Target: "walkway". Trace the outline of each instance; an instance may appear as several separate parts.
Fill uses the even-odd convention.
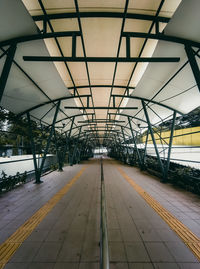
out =
[[[63,173],[53,172],[43,178],[44,183],[39,185],[29,183],[0,197],[0,240],[1,244],[17,230],[16,234],[9,243],[12,248],[21,244],[13,255],[10,249],[8,261],[4,268],[9,269],[28,268],[33,269],[94,269],[99,268],[99,246],[100,234],[99,230],[100,218],[100,163],[97,158],[79,165],[65,167]],[[123,165],[108,159],[104,159],[104,175],[106,194],[110,263],[110,269],[157,268],[174,268],[195,269],[200,268],[200,264],[189,248],[184,244],[180,238],[147,202],[138,193],[126,179],[130,177],[136,183],[140,185],[143,189],[191,230],[196,236],[200,238],[200,197],[175,188],[167,184],[162,184],[155,178],[140,172],[137,168]],[[0,264],[3,264],[2,251],[0,249]],[[20,233],[22,230],[27,232],[27,235]],[[29,219],[27,226],[22,224]],[[122,175],[122,171],[126,174],[126,178]]]

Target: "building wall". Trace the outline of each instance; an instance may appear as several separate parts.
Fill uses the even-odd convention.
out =
[[[193,128],[188,128],[177,130],[174,131],[174,136],[178,135],[182,135],[181,136],[175,137],[173,139],[173,145],[187,145],[198,146],[200,145],[200,127],[191,127]],[[169,143],[170,131],[166,131],[168,132],[163,132],[161,133],[161,137],[164,138],[167,143]],[[161,144],[161,142],[158,134],[154,133],[157,144]],[[148,143],[151,144],[152,144],[152,142],[151,135],[149,135]],[[184,134],[190,133],[192,132],[199,132],[199,133],[192,134],[186,135]],[[144,136],[142,140],[144,144],[146,140],[146,138]]]

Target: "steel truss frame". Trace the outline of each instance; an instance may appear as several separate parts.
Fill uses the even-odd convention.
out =
[[[150,100],[147,99],[129,95],[129,89],[133,90],[135,88],[129,86],[130,80],[134,73],[135,67],[133,70],[127,86],[115,85],[115,75],[118,62],[156,62],[161,61],[165,62],[172,61],[179,61],[178,57],[141,58],[141,55],[147,40],[153,39],[177,43],[183,45],[197,85],[200,91],[200,71],[195,57],[198,53],[200,49],[200,43],[190,40],[167,35],[159,32],[159,22],[169,23],[169,19],[158,15],[165,1],[161,0],[155,16],[128,13],[128,8],[129,0],[126,1],[123,13],[109,12],[79,12],[78,0],[74,0],[76,11],[75,13],[47,14],[44,6],[42,0],[38,0],[44,15],[33,16],[34,21],[43,21],[43,32],[34,35],[24,36],[0,42],[0,48],[3,53],[0,58],[6,56],[6,60],[0,78],[0,102],[3,95],[6,84],[12,64],[13,62],[20,69],[49,100],[46,102],[33,107],[19,114],[19,116],[26,115],[29,123],[29,130],[33,153],[36,176],[36,182],[39,183],[41,173],[53,133],[56,142],[56,133],[55,129],[60,127],[55,125],[67,119],[71,122],[70,128],[66,134],[66,145],[63,152],[66,152],[69,147],[69,141],[71,137],[72,130],[79,129],[78,136],[73,135],[72,137],[80,139],[85,135],[86,147],[89,137],[87,133],[92,132],[97,136],[89,139],[99,139],[98,132],[99,128],[94,128],[94,130],[83,131],[80,125],[74,127],[74,121],[76,117],[86,115],[88,119],[88,124],[95,123],[95,109],[108,109],[106,123],[110,123],[116,125],[117,121],[111,120],[109,115],[119,115],[126,116],[128,120],[129,128],[126,126],[118,125],[121,129],[121,133],[115,132],[118,137],[114,135],[115,139],[115,143],[125,143],[125,136],[124,131],[128,128],[131,133],[135,146],[141,168],[144,166],[148,139],[150,133],[154,145],[163,176],[163,179],[167,180],[167,173],[169,169],[172,142],[173,140],[174,127],[177,114],[182,114],[180,111],[153,100],[158,93]],[[54,38],[60,52],[61,57],[42,57],[24,56],[24,60],[55,60],[64,61],[66,67],[72,81],[73,86],[68,88],[74,91],[74,95],[51,100],[44,92],[20,66],[14,60],[17,44],[24,42],[49,38]],[[118,18],[123,18],[117,56],[112,58],[88,57],[86,55],[81,22],[81,18],[88,18],[91,17]],[[147,109],[151,109],[148,103],[159,105],[173,111],[173,120],[171,130],[168,152],[167,163],[166,167],[163,166],[156,144],[152,127],[154,126],[150,121]],[[50,133],[41,166],[37,168],[34,140],[32,134],[30,112],[38,108],[49,104],[54,105],[41,117],[41,121],[52,109],[56,109],[52,124],[49,125],[50,129]],[[87,64],[88,61],[107,62],[111,61],[116,63],[113,78],[112,85],[91,85],[89,71]],[[84,85],[76,86],[66,61],[83,61],[86,65],[88,80],[88,85]],[[132,119],[137,119],[148,125],[148,128],[145,145],[144,155],[142,157],[137,147],[132,123]],[[146,120],[137,118],[137,114],[133,116],[127,115],[119,112],[120,109],[134,109],[134,107],[120,107],[121,103],[124,98],[136,99],[141,101]],[[93,98],[91,90],[92,87],[98,88],[105,87],[111,87],[111,93],[108,107],[94,107]],[[64,18],[77,18],[79,27],[79,31],[73,31],[55,32],[52,26],[51,20]],[[132,19],[153,21],[148,33],[136,32],[124,32],[125,19]],[[85,112],[69,117],[60,107],[61,101],[71,98],[79,98],[83,107],[66,107],[66,109],[79,109]],[[144,38],[145,42],[138,57],[130,58],[130,42],[131,38]],[[68,37],[72,38],[72,46],[71,57],[64,57],[62,50],[57,38]],[[83,47],[84,57],[76,57],[76,49],[77,37],[81,37],[82,47]],[[126,39],[126,57],[120,58],[119,51],[122,39]],[[124,95],[112,95],[113,88],[121,88],[125,89]],[[79,95],[78,89],[85,88],[90,88],[90,95]],[[59,165],[60,170],[62,170],[63,162],[63,157],[60,157],[58,146],[56,146]],[[105,135],[104,143],[108,140],[111,134],[106,124]],[[57,121],[56,119],[59,111],[67,117]],[[115,106],[115,98],[121,98],[119,106]],[[83,105],[81,98],[87,98],[87,106]],[[110,108],[119,111],[116,113],[109,113]],[[155,24],[156,33],[152,35],[151,31]],[[85,109],[93,109],[94,113],[87,113]],[[49,25],[51,32],[47,32],[47,25]],[[114,106],[109,106],[112,99]],[[72,163],[76,153],[74,152],[72,158]],[[4,46],[9,46],[9,49],[5,50]],[[92,121],[88,118],[92,114]],[[195,52],[193,48],[199,49]]]

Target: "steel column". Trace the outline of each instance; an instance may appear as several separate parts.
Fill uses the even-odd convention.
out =
[[[146,119],[148,124],[148,128],[151,135],[151,136],[154,146],[158,161],[158,162],[160,166],[163,178],[164,178],[165,174],[165,173],[162,161],[161,160],[158,149],[156,143],[153,131],[149,117],[146,107],[145,103],[146,102],[142,101],[141,100],[143,108]]]
[[[46,159],[46,157],[49,147],[53,133],[55,124],[59,110],[61,101],[59,101],[56,106],[56,109],[53,120],[52,125],[49,136],[47,142],[46,147],[44,153],[44,155],[42,159],[42,162],[39,169],[39,175],[40,177],[44,166],[44,163]]]
[[[138,150],[135,138],[132,127],[130,117],[128,117],[128,120],[131,132],[134,143],[136,150],[139,162],[139,165],[142,170],[142,162],[139,150]]]
[[[170,138],[168,149],[168,154],[167,163],[165,169],[165,180],[167,180],[168,174],[170,163],[171,150],[173,141],[174,130],[176,117],[176,112],[174,112],[173,117],[171,129]]]
[[[72,166],[74,163],[74,156],[76,156],[78,143],[79,141],[80,136],[82,127],[80,127],[79,130],[79,132],[77,140],[75,144],[75,145],[72,156],[72,161],[71,159]]]
[[[36,179],[35,183],[39,183],[41,182],[40,179],[40,175],[38,169],[36,154],[35,149],[35,145],[33,135],[31,123],[30,116],[29,112],[27,112],[28,125],[29,129],[28,127],[29,131],[29,137],[31,142],[31,146],[33,158],[35,173],[35,181]]]
[[[75,118],[76,117],[73,117],[71,123],[71,124],[68,135],[66,135],[66,142],[63,152],[62,165],[64,163],[65,157],[65,155],[68,148],[69,151],[69,141],[71,134]]]
[[[62,164],[62,160],[61,151],[59,149],[57,142],[57,136],[55,130],[55,125],[54,128],[54,133],[55,143],[56,149],[57,159],[58,165],[58,169],[61,173],[63,170]]]
[[[3,69],[1,74],[0,81],[0,103],[6,86],[7,81],[12,64],[12,60],[13,61],[16,49],[16,45],[12,45],[8,50],[6,61],[5,61]]]
[[[144,168],[145,166],[145,162],[146,156],[147,146],[149,134],[149,130],[147,130],[147,134],[145,144],[144,153],[142,161],[143,165]]]
[[[122,134],[123,136],[124,142],[125,144],[125,136],[123,127],[121,126]],[[127,146],[125,146],[126,148],[126,156],[128,156],[128,150]],[[126,164],[126,159],[125,162]]]

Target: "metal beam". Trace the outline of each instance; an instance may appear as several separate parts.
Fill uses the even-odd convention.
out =
[[[180,57],[72,57],[52,56],[23,56],[23,60],[25,61],[42,62],[40,61],[47,62],[51,61],[56,62],[156,62],[154,63],[163,62],[178,62],[180,61]]]
[[[124,109],[138,109],[138,107],[102,107],[104,106],[100,107],[86,107],[88,106],[82,107],[78,107],[72,106],[74,107],[68,106],[63,107],[66,109],[77,109],[81,110],[94,109],[92,110],[99,109],[97,110],[102,109],[110,109],[108,110],[113,109],[117,110]]]
[[[90,120],[82,121],[78,121],[78,123],[114,123],[112,124],[117,123],[125,123],[125,121],[121,120],[112,120],[106,119],[108,120],[104,119],[97,119],[95,120]]]
[[[18,116],[22,116],[24,114],[40,107],[46,105],[57,102],[58,101],[66,100],[76,98],[87,98],[92,96],[90,95],[72,95],[70,96],[65,96],[51,100],[48,101],[37,105],[33,107],[18,114]],[[83,107],[82,109],[84,109]]]
[[[160,40],[177,43],[185,45],[187,45],[200,48],[200,43],[198,42],[186,39],[173,36],[166,35],[162,33],[156,34],[140,32],[124,32],[123,35],[123,37],[127,37],[128,36],[134,38],[146,38]]]
[[[134,90],[135,88],[136,87],[128,86],[129,87],[122,85],[116,85],[104,84],[100,85],[96,84],[93,85],[92,83],[91,87],[94,88],[111,88],[109,87],[117,88],[130,89]],[[81,85],[74,87],[75,86],[68,87],[68,90],[74,90],[75,88],[78,89],[82,89],[87,88],[90,86],[88,85]]]
[[[111,95],[111,97],[116,98],[124,98],[133,99],[147,101],[148,103],[152,103],[158,105],[159,105],[170,110],[175,111],[181,115],[183,115],[183,113],[170,107],[170,106],[160,103],[151,99],[149,99],[137,96],[125,95],[121,95],[117,94],[115,95]]]
[[[105,18],[122,18],[124,17],[124,13],[120,12],[100,12],[96,11],[98,12],[79,12],[80,17],[83,18],[92,18],[96,17]],[[170,21],[170,18],[161,16],[156,17],[152,15],[141,14],[133,13],[127,13],[126,16],[127,19],[148,20],[146,21],[155,21],[167,23]],[[66,13],[62,13],[48,14],[47,16],[49,20],[63,19],[67,19],[76,18],[78,17],[77,13],[73,12],[68,12]],[[36,21],[41,21],[46,19],[46,16],[42,15],[36,15],[31,17]]]
[[[195,58],[195,55],[192,48],[190,47],[192,46],[185,46],[185,50],[190,64],[192,71],[198,87],[198,88],[200,92],[200,72],[198,64]]]
[[[10,70],[12,65],[12,61],[13,61],[16,49],[16,45],[12,46],[8,49],[8,52],[1,75],[0,80],[0,104],[1,102],[1,101],[6,85]]]
[[[30,35],[14,38],[8,40],[2,41],[0,43],[0,47],[4,47],[10,45],[17,45],[15,44],[31,41],[45,39],[61,37],[66,37],[79,36],[81,35],[80,31],[63,31],[59,32],[53,32],[38,34]]]

